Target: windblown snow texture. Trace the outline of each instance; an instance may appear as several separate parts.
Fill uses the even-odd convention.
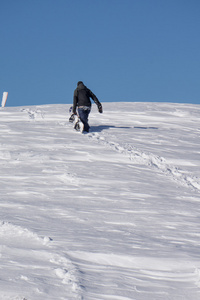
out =
[[[200,138],[199,105],[156,103],[103,103],[104,113],[99,115],[95,105],[90,115],[90,134],[81,135],[75,131],[69,122],[69,105],[51,105],[11,108],[7,107],[0,109],[0,186],[1,190],[0,205],[0,300],[105,300],[109,299],[116,300],[200,300],[200,265],[199,254],[200,236],[199,229],[200,207]]]

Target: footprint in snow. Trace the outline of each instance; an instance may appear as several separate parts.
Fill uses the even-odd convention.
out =
[[[0,299],[17,300],[22,300],[35,298],[39,295],[45,299],[54,297],[56,299],[59,294],[59,299],[65,298],[66,294],[73,300],[78,300],[82,299],[81,292],[81,286],[79,282],[79,274],[77,269],[72,263],[70,259],[58,253],[54,248],[49,237],[41,237],[26,228],[12,224],[8,222],[0,222],[0,255],[1,259],[0,278],[4,279],[0,281]],[[12,285],[12,293],[10,290],[10,285]]]

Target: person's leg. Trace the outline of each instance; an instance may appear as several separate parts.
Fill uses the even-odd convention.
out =
[[[88,123],[88,118],[90,111],[91,110],[86,110],[82,108],[78,108],[78,113],[81,121],[84,125],[84,127],[83,131],[89,132],[90,127]]]

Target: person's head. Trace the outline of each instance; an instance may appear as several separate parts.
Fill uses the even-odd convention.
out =
[[[77,86],[80,86],[78,85],[83,84],[83,82],[82,81],[78,81]]]

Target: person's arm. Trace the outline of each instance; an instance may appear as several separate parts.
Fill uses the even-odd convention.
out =
[[[93,100],[97,106],[100,113],[104,112],[103,111],[102,105],[101,104],[95,94],[90,90],[89,89],[89,94],[90,96]]]

